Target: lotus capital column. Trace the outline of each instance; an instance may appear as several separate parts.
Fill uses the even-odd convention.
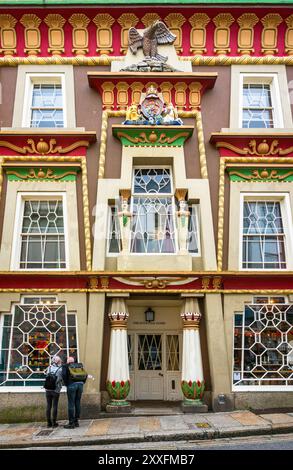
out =
[[[183,344],[182,367],[182,375],[181,386],[184,397],[184,401],[182,405],[183,411],[190,411],[195,407],[201,411],[207,411],[207,407],[202,402],[205,386],[203,375],[201,348],[199,331],[199,327],[202,316],[198,304],[198,300],[194,297],[190,298],[186,298],[181,312],[181,316],[183,324]]]
[[[128,356],[127,335],[127,322],[129,315],[125,299],[120,297],[118,298],[113,298],[110,311],[108,315],[110,321],[111,329],[109,360],[107,382],[106,386],[111,400],[106,409],[110,412],[114,412],[125,411],[125,408],[130,408],[130,404],[126,400],[130,390],[130,382]]]

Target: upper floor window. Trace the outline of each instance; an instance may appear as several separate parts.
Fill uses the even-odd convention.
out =
[[[27,74],[26,79],[25,99],[23,115],[23,124],[25,127],[38,128],[62,128],[66,127],[65,89],[64,78],[64,74]]]
[[[13,305],[10,313],[0,314],[0,386],[43,386],[46,371],[51,362],[52,357],[57,354],[64,360],[70,355],[78,359],[77,327],[76,314],[67,312],[66,304],[59,303],[57,297],[45,296],[26,296],[17,304]]]
[[[160,254],[169,253],[175,253],[177,248],[176,243],[175,217],[175,203],[173,193],[173,185],[171,171],[169,168],[142,168],[134,170],[133,181],[133,191],[131,209],[133,216],[132,220],[131,239],[131,247],[130,251],[134,253],[156,253]]]
[[[188,252],[192,255],[198,255],[200,251],[199,225],[198,214],[198,204],[191,204],[193,205],[189,205],[188,209],[190,213],[189,219],[188,222],[188,235],[187,244]]]
[[[65,225],[64,220],[64,209],[63,198],[50,198],[46,197],[42,198],[37,198],[25,197],[21,199],[19,211],[19,219],[20,223],[19,232],[15,246],[16,258],[15,267],[22,269],[66,269]]]
[[[112,205],[110,206],[109,207],[109,213],[108,228],[107,235],[108,233],[107,242],[107,250],[108,254],[115,255],[116,255],[120,252],[121,248],[121,236],[118,215],[117,206],[113,205]]]
[[[245,128],[266,128],[283,127],[283,122],[280,110],[279,109],[281,105],[280,101],[277,77],[273,75],[261,75],[241,74],[242,84],[241,109],[241,123],[240,127]]]
[[[247,269],[286,269],[287,265],[286,258],[286,254],[288,242],[288,230],[286,226],[288,222],[284,205],[285,201],[281,199],[248,197],[244,199],[243,204],[242,229],[242,268]]]

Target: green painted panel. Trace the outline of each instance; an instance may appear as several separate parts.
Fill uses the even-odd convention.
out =
[[[236,167],[234,168],[228,168],[229,177],[231,182],[275,182],[293,182],[293,168],[242,168]]]
[[[56,182],[61,181],[76,181],[76,174],[79,170],[79,168],[68,168],[70,167],[62,168],[50,168],[46,167],[42,168],[16,167],[7,167],[6,172],[9,181],[52,181]]]
[[[193,129],[179,126],[175,126],[171,128],[156,126],[153,129],[149,127],[145,128],[141,126],[133,127],[129,128],[126,124],[125,126],[113,126],[113,135],[119,139],[123,146],[146,146],[151,147],[162,146],[179,147],[183,146],[185,142],[192,134]]]

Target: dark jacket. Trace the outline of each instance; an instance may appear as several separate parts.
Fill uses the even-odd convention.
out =
[[[66,364],[62,366],[62,376],[63,382],[65,386],[68,386],[73,383],[85,383],[86,380],[78,382],[74,381],[76,382],[73,381],[69,372],[69,364]]]

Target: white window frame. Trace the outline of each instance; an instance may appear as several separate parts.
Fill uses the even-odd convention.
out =
[[[289,195],[288,193],[272,193],[250,192],[251,193],[240,192],[240,219],[239,242],[239,271],[258,271],[262,272],[268,271],[283,272],[292,270],[293,264],[292,262],[293,258],[293,234],[292,219]],[[285,256],[286,268],[282,268],[278,269],[274,268],[242,268],[243,256],[243,214],[244,202],[248,200],[253,201],[275,201],[280,202],[280,206],[285,237]]]
[[[179,251],[178,235],[178,231],[176,217],[176,208],[174,190],[174,184],[172,167],[169,165],[135,165],[132,169],[131,195],[130,200],[131,201],[130,208],[130,212],[133,213],[133,197],[142,197],[147,196],[148,193],[134,193],[134,171],[137,169],[167,169],[170,171],[171,193],[159,193],[155,195],[158,197],[171,197],[174,210],[174,227],[175,245],[175,249],[174,253],[147,253],[131,252],[131,241],[132,243],[131,235],[132,231],[130,231],[129,243],[128,248],[128,254],[131,256],[171,256],[178,255]]]
[[[250,130],[254,129],[258,130],[265,129],[284,128],[284,123],[282,113],[281,104],[280,91],[279,85],[278,74],[274,73],[273,74],[263,73],[253,74],[255,73],[240,73],[240,88],[241,92],[239,95],[239,119],[238,123],[239,127],[244,129]],[[242,123],[243,119],[243,88],[244,84],[262,84],[270,86],[270,91],[272,104],[273,126],[272,128],[244,128]]]
[[[37,295],[22,295],[19,301],[12,303],[11,307],[10,312],[0,312],[0,352],[2,348],[3,327],[4,315],[11,314],[9,315],[14,316],[15,306],[24,302],[24,298],[35,297],[50,297],[55,299],[55,304],[65,305],[66,311],[65,319],[66,323],[66,331],[67,345],[68,343],[68,321],[67,314],[75,315],[76,327],[76,334],[77,354],[78,362],[80,359],[79,336],[78,320],[78,316],[76,311],[69,310],[66,302],[58,300],[58,296],[54,295],[38,293]],[[26,392],[33,393],[37,393],[44,392],[43,386],[17,386],[13,387],[9,386],[2,386],[0,389],[0,394],[9,392],[14,393],[22,393]],[[61,393],[66,393],[66,387],[62,385]],[[10,349],[9,354],[10,356]],[[10,339],[11,342],[11,336]]]
[[[67,210],[67,196],[65,192],[19,192],[17,196],[14,226],[14,231],[12,247],[11,264],[11,270],[18,271],[32,271],[34,272],[39,271],[43,272],[48,271],[69,271],[69,244]],[[24,202],[27,200],[62,200],[63,210],[64,230],[65,252],[65,260],[66,268],[53,268],[49,269],[35,268],[20,268],[21,239],[20,235],[22,227],[23,219]]]
[[[293,385],[287,385],[289,386],[283,385],[235,385],[234,382],[234,342],[235,320],[235,315],[245,315],[244,309],[246,304],[251,304],[258,295],[255,295],[252,300],[252,301],[244,303],[242,312],[237,310],[233,312],[233,325],[231,347],[232,345],[232,351],[231,358],[232,356],[231,378],[231,382],[232,386],[231,388],[232,392],[293,392]],[[280,297],[285,297],[285,303],[290,303],[286,296],[280,295]],[[244,346],[242,342],[242,349],[244,349]],[[278,297],[278,294],[274,295]],[[262,296],[261,293],[259,296]],[[270,297],[270,295],[267,296]],[[241,371],[238,372],[241,373]]]
[[[63,116],[63,127],[59,128],[54,128],[50,127],[46,129],[63,129],[67,127],[67,106],[65,88],[65,73],[26,73],[25,84],[24,102],[22,120],[22,127],[27,127],[31,128],[31,112],[33,93],[33,88],[35,84],[61,84],[62,92]],[[34,129],[40,129],[38,128],[32,128]]]

